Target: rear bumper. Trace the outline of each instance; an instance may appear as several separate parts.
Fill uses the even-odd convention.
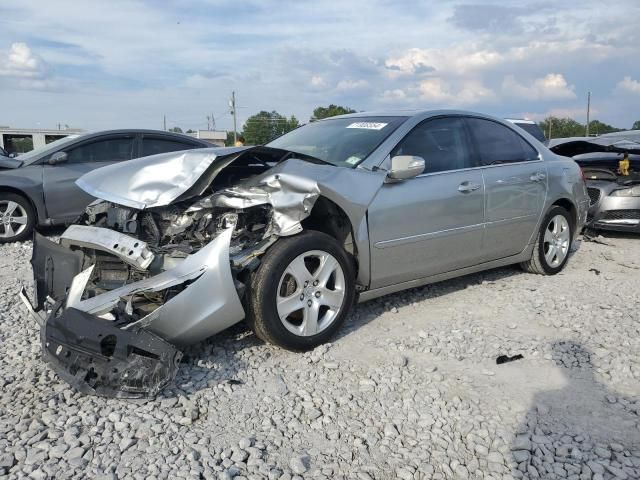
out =
[[[123,330],[114,326],[111,322],[72,308],[60,312],[61,304],[57,304],[41,326],[41,340],[43,357],[58,376],[82,393],[109,397],[126,398],[144,398],[153,397],[175,378],[182,355],[176,348],[153,333],[143,330]]]

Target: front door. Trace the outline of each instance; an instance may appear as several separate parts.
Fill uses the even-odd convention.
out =
[[[67,154],[67,162],[51,165],[45,162],[43,170],[43,187],[48,217],[57,220],[71,220],[81,214],[86,206],[95,199],[78,187],[75,182],[79,177],[97,168],[111,164],[117,161],[128,160],[134,157],[135,135],[110,136],[87,140],[83,143],[64,149]]]
[[[546,167],[537,150],[512,129],[497,122],[479,118],[468,118],[468,123],[473,141],[481,162],[485,188],[485,228],[483,242],[484,260],[488,261],[514,255],[521,252],[527,245],[535,231],[545,200],[547,188]]]
[[[484,210],[484,189],[481,169],[476,169],[464,120],[458,117],[443,117],[427,120],[417,126],[400,142],[391,155],[412,155],[422,157],[425,161],[425,172],[417,177],[395,183],[384,183],[369,208],[368,217],[371,248],[371,289],[430,276],[475,264],[481,248]]]

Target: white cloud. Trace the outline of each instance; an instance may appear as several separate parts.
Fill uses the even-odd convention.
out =
[[[369,86],[369,82],[363,79],[351,80],[353,79],[344,79],[346,80],[341,80],[337,83],[336,88],[338,90],[343,90],[341,91],[350,90],[358,90],[370,87]]]
[[[640,94],[640,81],[632,79],[630,76],[625,76],[617,85],[617,89],[623,91],[630,93],[636,94]]]
[[[392,78],[402,75],[410,75],[429,72],[434,70],[439,73],[446,72],[460,74],[471,71],[486,68],[500,63],[504,60],[502,54],[496,51],[478,48],[472,45],[447,48],[429,49],[412,48],[397,56],[389,58],[385,61],[385,65],[389,70],[388,75]]]
[[[524,84],[517,81],[513,75],[509,75],[504,78],[502,85],[502,90],[507,96],[518,97],[530,100],[548,100],[571,99],[576,98],[575,89],[574,85],[569,85],[562,74],[550,73],[543,77],[537,78],[528,84]]]
[[[441,78],[430,78],[419,82],[418,86],[419,98],[430,103],[446,106],[464,106],[478,104],[494,98],[495,94],[478,80],[469,80],[458,83],[451,84]]]
[[[320,75],[313,75],[310,80],[310,84],[312,87],[321,88],[326,86],[326,82],[324,78]]]
[[[386,101],[393,102],[405,100],[408,97],[404,90],[400,89],[393,89],[391,90],[385,90],[383,93],[383,100]]]
[[[4,55],[0,54],[0,76],[28,79],[42,78],[46,70],[44,62],[31,51],[27,44],[18,42],[12,44],[8,52]]]

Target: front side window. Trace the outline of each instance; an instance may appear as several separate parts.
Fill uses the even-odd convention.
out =
[[[538,152],[527,142],[513,130],[505,126],[494,121],[476,118],[468,118],[467,120],[480,160],[483,165],[492,165],[504,163],[510,163],[535,160],[538,159]]]
[[[69,163],[104,162],[129,160],[133,157],[134,137],[122,137],[118,138],[111,138],[98,140],[78,146],[67,151]]]
[[[310,123],[288,133],[265,145],[313,157],[337,166],[350,167],[355,167],[371,154],[397,127],[405,121],[407,117],[352,117],[329,119]]]
[[[398,155],[408,155],[419,156],[425,160],[425,168],[424,173],[432,173],[473,167],[473,160],[464,122],[461,118],[450,117],[428,120],[415,127],[398,145],[391,154],[392,157]]]
[[[171,139],[156,138],[150,137],[144,137],[143,140],[142,156],[148,156],[158,154],[191,149],[196,148],[193,144],[189,144]]]

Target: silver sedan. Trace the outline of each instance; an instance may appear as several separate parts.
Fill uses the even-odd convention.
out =
[[[546,275],[557,274],[567,263],[572,242],[585,223],[589,199],[579,167],[573,160],[555,155],[532,136],[505,121],[480,114],[458,111],[362,113],[342,116],[308,124],[262,147],[210,149],[158,155],[102,168],[80,178],[77,183],[87,193],[99,199],[55,243],[37,235],[34,246],[35,306],[23,298],[41,324],[45,357],[59,375],[84,392],[103,395],[154,396],[175,374],[180,356],[179,346],[200,341],[245,318],[258,337],[290,350],[307,350],[329,340],[343,324],[354,302],[490,268],[519,263],[528,271]]]

